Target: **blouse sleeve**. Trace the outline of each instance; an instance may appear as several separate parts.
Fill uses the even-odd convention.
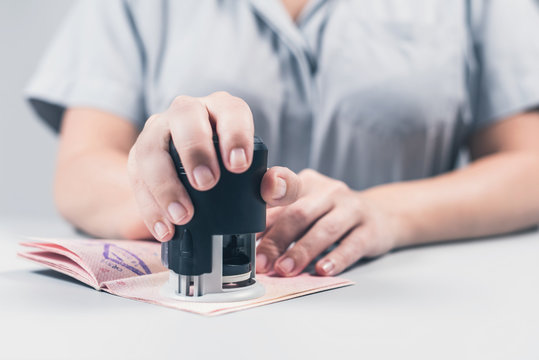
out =
[[[59,129],[64,109],[71,107],[90,107],[109,112],[127,119],[140,128],[146,119],[143,92],[144,66],[144,56],[142,44],[138,36],[127,4],[121,0],[81,0],[72,9],[62,25],[26,89],[26,97],[37,114],[55,130]]]
[[[539,2],[534,0],[491,0],[480,3],[476,2],[472,10],[472,29],[476,53],[478,69],[478,77],[474,101],[476,125],[479,128],[516,113],[533,109],[539,106]]]

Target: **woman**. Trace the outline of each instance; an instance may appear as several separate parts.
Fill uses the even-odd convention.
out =
[[[264,177],[260,192],[270,206],[266,231],[262,234],[257,257],[257,272],[274,270],[282,276],[295,276],[333,244],[338,245],[315,263],[320,275],[335,275],[363,257],[379,255],[397,247],[508,232],[539,223],[539,116],[535,110],[539,104],[539,8],[533,0],[503,1],[423,1],[268,0],[157,1],[83,0],[73,9],[28,89],[29,99],[40,116],[61,133],[55,190],[58,209],[71,223],[93,235],[108,237],[172,239],[175,224],[187,224],[194,210],[171,165],[166,145],[172,137],[185,165],[190,182],[199,190],[212,189],[220,175],[211,139],[214,130],[218,135],[226,169],[240,173],[251,164],[254,128],[270,149],[270,163],[289,167],[272,167]],[[460,149],[468,148],[472,161],[467,167],[454,170]]]

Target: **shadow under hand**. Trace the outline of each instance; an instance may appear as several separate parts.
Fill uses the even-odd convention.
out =
[[[415,249],[427,247],[443,246],[454,245],[458,245],[466,243],[474,243],[488,241],[494,241],[505,240],[507,236],[510,236],[526,234],[539,231],[539,226],[534,226],[528,228],[500,234],[478,237],[470,238],[439,241],[431,243],[427,243],[407,246],[398,248],[391,251],[390,253],[399,252],[411,249]]]
[[[345,269],[341,274],[345,274],[345,273],[360,267],[366,266],[387,255],[413,249],[424,248],[429,247],[459,245],[465,243],[474,243],[486,241],[497,241],[506,239],[507,236],[525,234],[539,231],[539,226],[534,226],[529,228],[519,230],[507,233],[500,234],[481,237],[463,239],[442,241],[431,243],[412,245],[395,249],[386,254],[375,257],[365,257],[360,259],[356,262]],[[321,254],[306,267],[304,271],[316,276],[315,264],[335,248],[340,243],[336,243]]]

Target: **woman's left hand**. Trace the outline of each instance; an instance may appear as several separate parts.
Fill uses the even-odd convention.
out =
[[[332,245],[338,243],[336,247],[316,263],[316,272],[321,275],[334,275],[341,272],[364,256],[378,256],[395,247],[399,221],[396,217],[359,192],[351,189],[344,183],[325,176],[313,170],[308,169],[299,173],[302,183],[301,193],[297,201],[290,205],[268,209],[267,228],[261,235],[261,240],[257,249],[256,270],[261,273],[271,270],[272,266],[280,276],[296,276],[313,260]]]

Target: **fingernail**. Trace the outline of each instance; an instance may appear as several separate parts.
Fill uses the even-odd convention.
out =
[[[291,273],[295,266],[294,260],[291,258],[286,258],[280,262],[279,266],[282,271],[286,273]]]
[[[168,211],[174,223],[179,223],[187,215],[187,211],[184,206],[176,202],[172,202],[168,207]]]
[[[282,199],[286,194],[287,189],[287,185],[285,180],[277,176],[277,180],[275,188],[273,195],[273,199],[276,200]]]
[[[265,271],[267,263],[267,256],[263,254],[259,254],[257,255],[256,256],[256,270],[261,272],[264,271]]]
[[[167,229],[166,225],[161,222],[157,222],[154,226],[154,230],[159,240],[162,240],[169,232],[168,227]]]
[[[245,151],[243,148],[234,148],[230,153],[229,159],[230,165],[232,169],[239,169],[243,168],[247,166],[247,159]]]
[[[193,171],[193,175],[196,183],[199,187],[204,188],[209,186],[212,185],[215,179],[213,174],[209,168],[207,166],[203,165],[198,165]]]
[[[325,274],[329,275],[334,269],[335,267],[334,261],[327,259],[322,262],[321,267]]]

